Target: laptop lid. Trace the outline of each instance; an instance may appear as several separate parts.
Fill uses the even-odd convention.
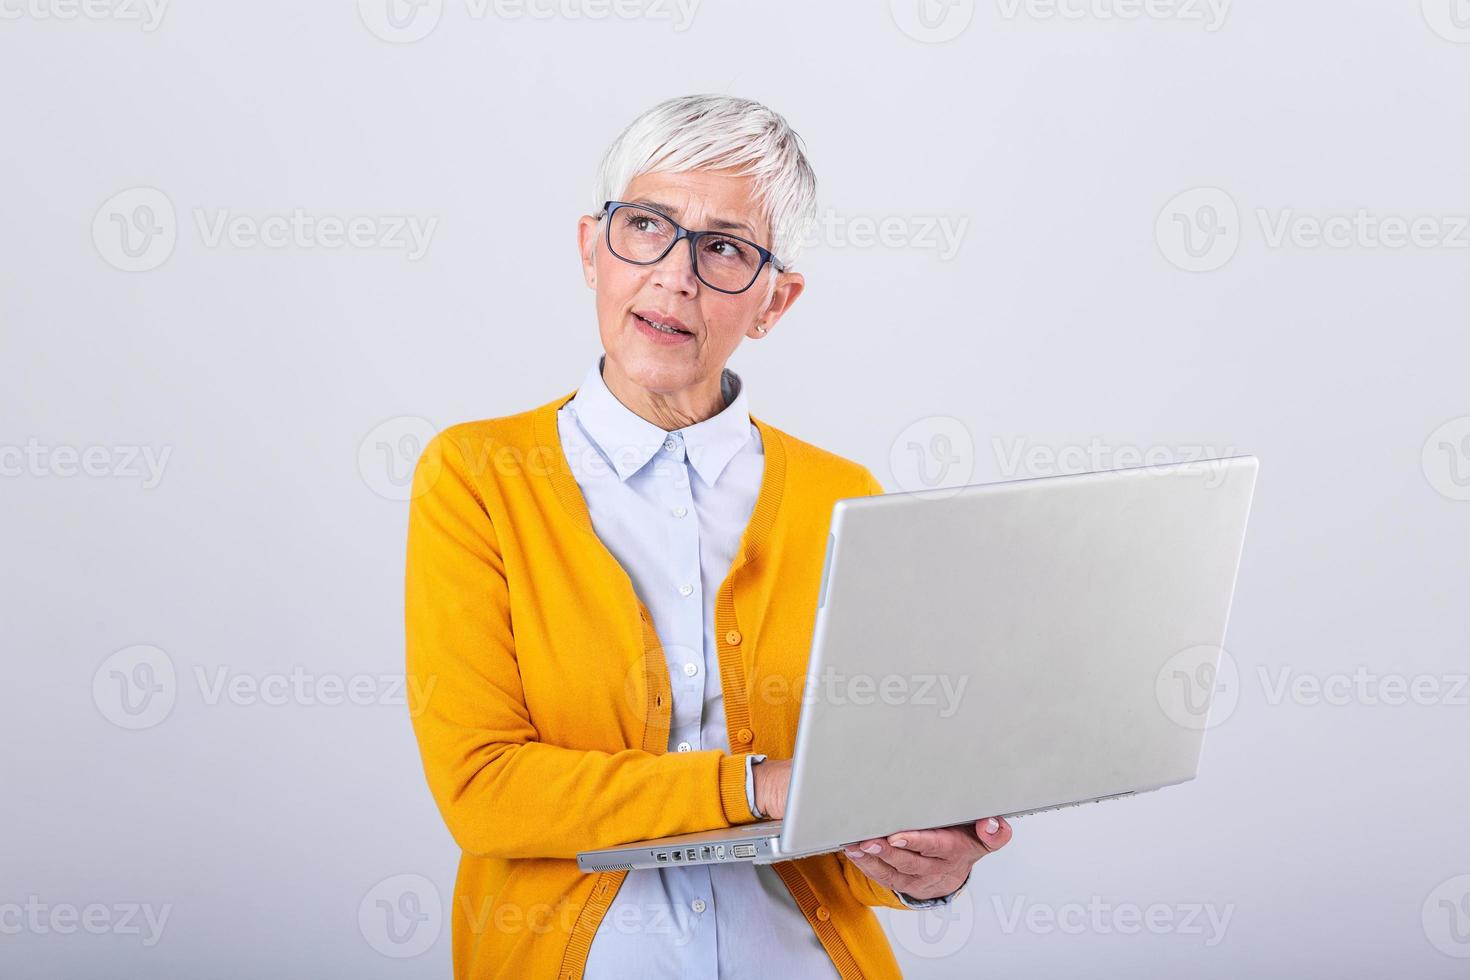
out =
[[[1191,779],[1198,769],[1208,700],[1182,681],[1214,668],[1222,647],[1257,469],[1255,457],[1240,457],[840,500],[835,506],[798,727],[791,789],[779,846],[784,853],[798,853],[914,827],[940,826],[1157,788]]]

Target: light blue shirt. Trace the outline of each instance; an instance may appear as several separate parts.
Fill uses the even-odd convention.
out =
[[[669,433],[625,407],[607,387],[601,373],[604,356],[598,356],[572,400],[557,413],[559,437],[599,538],[624,568],[651,615],[668,664],[673,700],[668,751],[729,750],[714,627],[716,594],[728,573],[759,493],[764,467],[762,436],[750,419],[742,380],[727,368],[721,377],[725,409],[709,419]],[[790,976],[839,979],[837,970],[779,876],[769,866],[741,863],[630,870],[593,939],[585,970],[588,979],[698,977],[761,980]],[[899,895],[911,909],[946,905],[953,898],[915,900]],[[755,811],[751,762],[747,762],[747,799]]]

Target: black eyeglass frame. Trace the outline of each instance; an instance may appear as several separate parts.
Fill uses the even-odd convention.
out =
[[[631,202],[606,201],[602,210],[596,217],[606,219],[605,237],[609,251],[622,261],[637,265],[654,265],[663,260],[682,239],[689,239],[691,266],[700,283],[718,292],[734,295],[748,291],[756,282],[768,262],[777,273],[786,271],[785,265],[779,262],[771,251],[747,239],[722,231],[692,231],[684,227],[668,215],[648,205]],[[652,213],[669,222],[676,230],[675,236],[657,257],[644,261],[630,259],[618,253],[611,243],[612,216],[623,207],[632,207]],[[749,283],[737,290],[724,289],[709,282],[701,275],[697,255],[698,242],[708,236],[736,241],[754,249],[761,259]]]

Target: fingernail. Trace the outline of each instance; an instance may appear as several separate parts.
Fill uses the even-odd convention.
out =
[[[897,847],[907,847],[908,843],[905,838],[900,837],[890,840],[891,844]]]
[[[995,818],[991,818],[984,824],[984,829],[987,834],[994,834],[998,832],[1000,826],[998,822]]]
[[[850,857],[854,858],[863,856],[863,851],[847,848],[849,849],[845,849],[845,854]]]
[[[862,849],[869,854],[877,854],[881,849],[881,845],[877,843],[874,843]]]

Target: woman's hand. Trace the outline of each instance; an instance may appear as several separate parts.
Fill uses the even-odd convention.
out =
[[[888,836],[859,842],[843,851],[857,867],[877,883],[916,899],[938,898],[949,894],[965,884],[974,862],[1009,843],[1013,830],[1005,818],[988,818],[969,825],[900,832]]]
[[[784,815],[792,765],[791,760],[767,760],[752,764],[752,771],[757,809],[764,815],[764,819],[782,819]]]
[[[858,842],[844,851],[857,867],[879,884],[917,899],[935,898],[950,894],[966,881],[974,862],[1009,843],[1013,830],[1005,818],[989,818],[969,824],[923,830],[907,831]],[[784,818],[792,760],[768,760],[752,766],[757,809],[768,819]]]

